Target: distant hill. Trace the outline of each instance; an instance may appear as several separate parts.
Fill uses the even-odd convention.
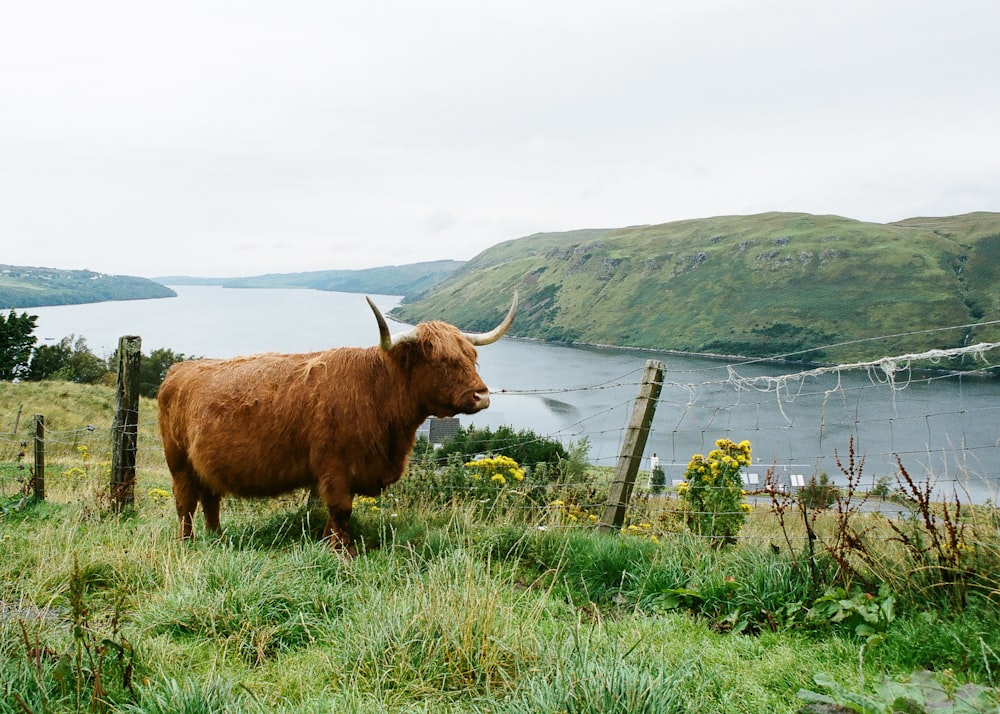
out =
[[[237,278],[196,278],[180,276],[159,277],[155,280],[170,285],[217,285],[234,288],[308,288],[320,290],[391,295],[405,295],[414,294],[425,290],[464,265],[462,261],[443,260],[396,266],[389,266],[357,270],[333,270],[280,274],[274,274]]]
[[[815,362],[870,358],[1000,339],[1000,326],[929,331],[1000,319],[1000,213],[978,213],[942,218],[915,218],[884,225],[838,217],[793,213],[767,213],[753,216],[729,216],[634,227],[537,234],[499,244],[481,253],[445,280],[422,293],[409,296],[394,314],[405,322],[442,318],[471,331],[490,328],[502,317],[516,288],[522,303],[511,334],[554,341],[758,357],[784,356]],[[899,335],[874,342],[868,338]]]
[[[175,291],[149,279],[129,276],[111,275],[84,270],[62,270],[50,268],[0,265],[0,309],[21,308],[109,301],[172,297],[176,296]]]

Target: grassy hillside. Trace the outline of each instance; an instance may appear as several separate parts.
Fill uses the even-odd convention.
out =
[[[274,274],[237,278],[211,278],[165,277],[157,280],[172,285],[218,285],[235,288],[306,288],[333,291],[398,295],[414,294],[427,289],[462,266],[464,262],[446,260],[419,263],[399,266],[388,266],[358,270],[333,270],[283,274]]]
[[[500,319],[515,288],[520,292],[522,305],[511,334],[547,340],[766,357],[784,355],[815,361],[853,359],[1000,339],[1000,329],[994,327],[915,334],[833,348],[838,343],[1000,319],[1000,213],[977,213],[947,218],[915,218],[883,226],[830,215],[769,213],[751,216],[730,216],[624,228],[533,235],[489,248],[435,287],[408,300],[396,313],[403,320],[445,319],[468,329],[484,329]]]
[[[63,270],[46,268],[0,265],[0,309],[36,307],[52,305],[77,304],[106,301],[172,297],[177,296],[173,290],[146,278],[98,273],[87,270]]]

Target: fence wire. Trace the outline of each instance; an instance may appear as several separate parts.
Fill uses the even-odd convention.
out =
[[[642,499],[650,493],[651,457],[655,454],[664,470],[668,491],[681,479],[692,454],[710,452],[717,439],[750,440],[754,450],[753,472],[762,480],[769,469],[776,473],[775,486],[790,494],[824,474],[841,487],[849,476],[843,470],[852,442],[857,460],[864,459],[859,481],[861,489],[896,488],[897,458],[920,480],[927,480],[941,499],[959,498],[965,503],[996,505],[1000,487],[1000,384],[982,374],[997,365],[1000,342],[883,357],[875,360],[799,370],[759,360],[712,364],[686,369],[670,369],[670,359],[633,498]],[[578,409],[556,429],[539,434],[539,439],[554,439],[571,446],[587,439],[589,463],[611,469],[617,464],[631,406],[640,387],[641,366],[598,383],[546,388],[505,387],[494,392],[497,401],[509,397],[573,399],[578,396],[600,395],[599,407]],[[62,431],[46,427],[47,470],[65,471],[110,460],[111,427],[87,424]],[[17,434],[0,433],[0,497],[16,492],[32,459],[27,424]],[[141,413],[135,459],[140,468],[164,468],[155,419]],[[945,374],[921,372],[920,365],[968,357],[972,366]],[[594,487],[593,479],[544,487],[552,489]],[[898,506],[876,503],[874,510],[898,518]],[[577,504],[589,512],[603,508],[603,501]]]

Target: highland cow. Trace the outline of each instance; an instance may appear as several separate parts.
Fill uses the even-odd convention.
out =
[[[333,546],[354,553],[347,529],[355,495],[376,496],[402,476],[420,425],[430,416],[442,417],[475,413],[489,406],[489,391],[477,371],[477,347],[498,341],[510,327],[517,309],[517,293],[504,320],[488,333],[470,334],[442,321],[425,322],[406,332],[392,336],[381,312],[368,297],[380,330],[380,346],[365,348],[342,348],[303,354],[263,354],[224,360],[206,359],[179,363],[170,368],[159,391],[159,425],[183,539],[192,537],[194,513],[200,501],[207,530],[220,531],[220,501],[224,496],[269,497],[307,487],[325,503],[329,514],[323,535]]]

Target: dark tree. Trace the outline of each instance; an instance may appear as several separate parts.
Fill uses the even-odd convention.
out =
[[[152,351],[148,356],[143,356],[140,362],[140,373],[138,390],[140,395],[150,398],[155,398],[168,369],[174,363],[190,359],[181,353],[176,353],[169,349],[161,348]]]
[[[33,334],[38,317],[25,312],[19,315],[12,309],[8,315],[0,314],[0,380],[6,381],[21,377],[26,374],[36,338]]]
[[[109,372],[106,362],[94,354],[87,345],[85,338],[71,335],[63,338],[57,345],[45,345],[35,348],[26,378],[33,381],[48,379],[58,379],[80,383],[96,383],[102,381]]]
[[[65,338],[57,344],[37,346],[34,350],[26,377],[29,381],[39,381],[54,378],[56,374],[66,366],[72,350],[68,342],[69,338]]]
[[[93,353],[86,344],[85,338],[81,337],[76,339],[73,350],[68,359],[66,374],[60,376],[65,379],[78,383],[91,384],[101,382],[109,372],[107,362]]]

